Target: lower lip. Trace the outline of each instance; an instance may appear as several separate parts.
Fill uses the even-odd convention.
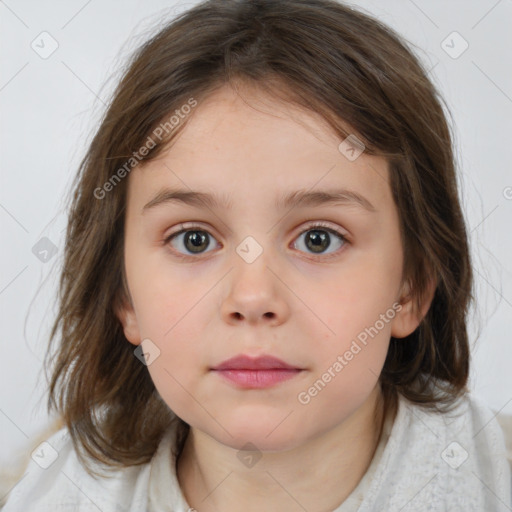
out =
[[[242,388],[251,388],[259,389],[271,387],[281,382],[291,379],[303,370],[297,369],[290,370],[288,369],[270,369],[268,370],[215,370],[215,372],[231,382]]]

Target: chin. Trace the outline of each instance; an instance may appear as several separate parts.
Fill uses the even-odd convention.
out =
[[[217,430],[214,436],[218,442],[237,450],[246,449],[246,445],[250,443],[255,446],[257,450],[264,452],[277,452],[290,450],[298,446],[305,439],[302,439],[304,432],[300,432],[301,437],[297,437],[297,426],[290,424],[285,425],[286,421],[279,425],[283,418],[281,418],[277,421],[271,422],[266,419],[261,419],[261,421],[248,421],[234,422],[228,423],[226,427],[229,432],[229,435],[223,430]]]
[[[239,437],[229,438],[220,440],[226,445],[238,451],[241,450],[256,451],[272,453],[283,452],[292,450],[300,444],[300,440],[292,440],[289,438],[282,438],[270,440],[271,439],[267,438],[265,433],[260,436],[243,435]]]

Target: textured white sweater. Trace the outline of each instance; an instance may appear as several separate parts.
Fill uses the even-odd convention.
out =
[[[511,472],[507,461],[503,433],[492,412],[473,397],[467,395],[450,415],[429,412],[401,398],[395,421],[386,423],[380,443],[368,470],[354,491],[334,512],[424,512],[512,512]],[[175,431],[173,427],[164,437],[152,461],[142,466],[129,467],[116,472],[113,477],[97,480],[88,475],[78,462],[67,429],[62,429],[52,436],[35,451],[23,478],[10,492],[2,512],[171,512],[189,512],[190,508],[183,496],[176,477],[174,451]]]

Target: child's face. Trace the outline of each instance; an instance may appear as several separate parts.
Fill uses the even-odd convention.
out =
[[[226,87],[195,108],[190,122],[166,153],[130,174],[125,237],[125,266],[133,307],[119,313],[127,339],[137,346],[146,337],[153,342],[142,346],[151,354],[148,368],[157,389],[170,408],[187,423],[225,444],[238,448],[250,441],[262,450],[290,449],[338,425],[375,396],[376,385],[387,353],[390,336],[404,337],[417,327],[408,303],[398,306],[403,258],[397,210],[392,199],[386,161],[363,154],[351,162],[338,148],[340,141],[317,116],[276,103],[267,96],[263,108],[247,93],[243,96],[266,114],[247,105]],[[289,379],[260,388],[242,388],[211,368],[241,353],[249,356],[272,355],[299,369]],[[343,202],[276,207],[276,201],[296,191],[317,192],[344,188],[363,197],[375,208],[373,212],[352,199]],[[221,206],[207,208],[174,200],[144,209],[164,188],[198,191],[220,197]],[[184,229],[208,232],[183,233],[165,244],[164,239]],[[345,242],[327,228],[347,236]],[[317,221],[327,225],[315,231]],[[155,360],[155,345],[161,353]]]

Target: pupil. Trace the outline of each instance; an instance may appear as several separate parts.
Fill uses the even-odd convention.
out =
[[[189,231],[186,235],[186,239],[185,243],[188,249],[192,252],[202,252],[200,251],[206,247],[201,246],[204,245],[207,238],[205,233],[200,231]],[[192,245],[188,245],[190,241]]]
[[[306,240],[306,243],[310,249],[316,252],[320,252],[328,248],[330,244],[330,239],[328,238],[328,234],[324,231],[317,230],[313,230],[308,233]],[[309,243],[311,241],[312,247],[310,247]]]

